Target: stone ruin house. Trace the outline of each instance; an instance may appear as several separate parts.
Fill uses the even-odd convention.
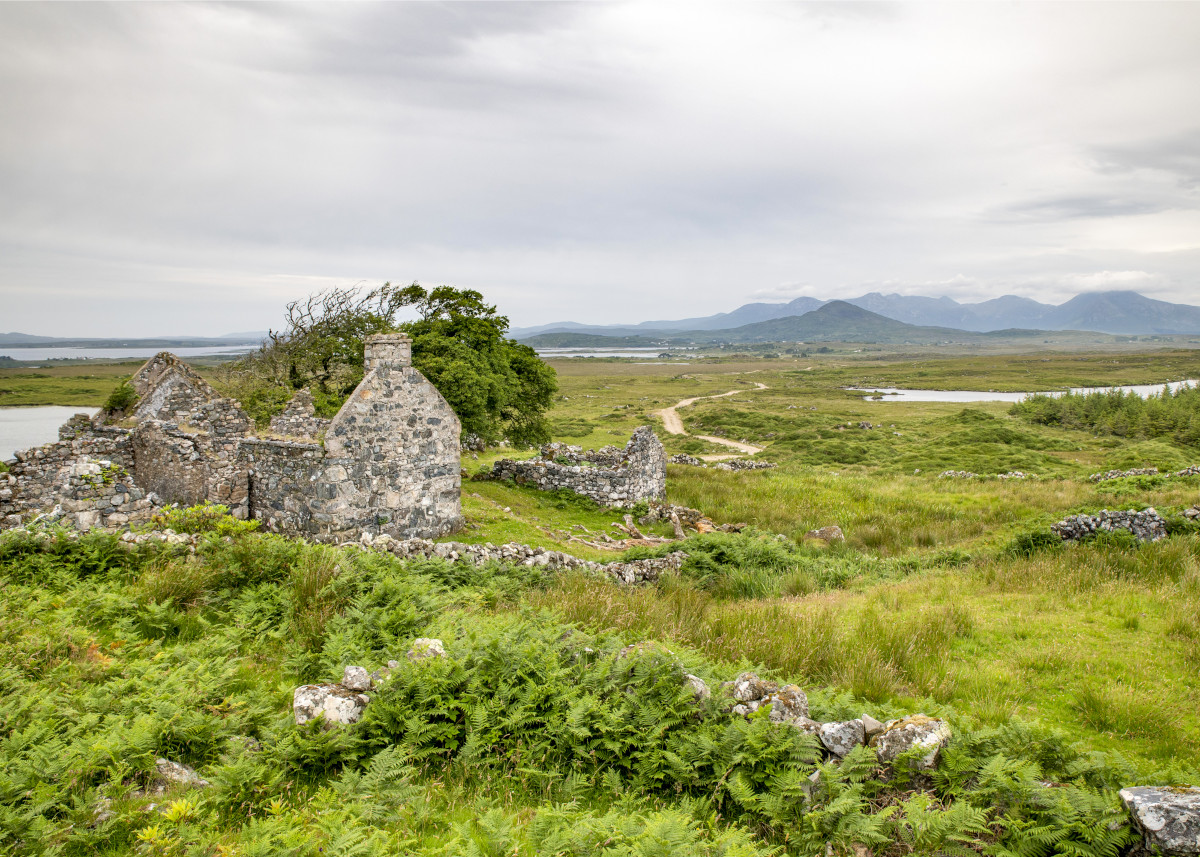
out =
[[[212,501],[228,506],[237,518],[262,520],[265,530],[324,540],[356,538],[363,532],[402,538],[442,536],[461,525],[460,496],[459,421],[448,403],[421,373],[411,367],[411,343],[402,333],[367,337],[364,378],[332,421],[316,418],[308,391],[300,391],[285,411],[272,421],[272,432],[286,437],[254,437],[252,422],[236,401],[223,397],[177,357],[163,351],[143,365],[130,381],[139,397],[128,413],[94,419],[79,414],[59,429],[59,442],[19,453],[8,474],[0,474],[0,527],[16,526],[39,511],[82,529],[119,527],[146,519],[162,504]]]
[[[590,497],[603,506],[632,506],[642,500],[665,500],[666,458],[663,447],[650,426],[641,426],[635,430],[624,450],[610,445],[596,451],[585,451],[580,447],[555,442],[541,447],[538,457],[522,461],[504,459],[493,464],[492,478],[511,481],[549,491],[565,489]]]

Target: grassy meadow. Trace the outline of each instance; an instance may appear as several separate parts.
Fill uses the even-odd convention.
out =
[[[849,385],[1019,391],[1200,378],[1200,354],[1190,351],[956,356],[868,352],[857,347],[776,358],[732,355],[677,364],[598,360],[557,361],[560,395],[550,416],[555,439],[592,447],[625,443],[631,431],[681,399],[742,390],[680,410],[687,431],[757,444],[776,469],[740,473],[670,464],[668,499],[748,528],[740,534],[713,533],[627,555],[688,551],[684,568],[650,587],[622,587],[601,576],[498,565],[480,569],[440,561],[404,562],[353,547],[319,547],[231,525],[202,536],[193,554],[170,546],[123,548],[108,536],[42,538],[17,532],[1,538],[0,851],[25,854],[825,855],[880,854],[1115,855],[1133,839],[1114,792],[1130,784],[1198,784],[1200,753],[1200,531],[1180,513],[1200,500],[1200,477],[1142,476],[1092,484],[1090,472],[1150,465],[1169,471],[1200,463],[1200,449],[1167,437],[1118,436],[1033,423],[1002,403],[949,404],[867,400]],[[948,718],[956,736],[936,776],[914,779],[901,765],[885,781],[866,750],[839,765],[821,762],[810,738],[757,717],[740,721],[690,697],[676,663],[715,686],[746,668],[805,687],[818,720],[924,713]],[[469,478],[463,481],[464,542],[525,542],[604,561],[624,554],[593,547],[623,514],[573,497]],[[375,669],[394,658],[403,661],[355,727],[327,732],[293,725],[289,705],[296,684],[336,680],[347,663]],[[1066,548],[1044,537],[1052,523],[1074,512],[1152,506],[1169,519],[1170,538],[1143,546],[1117,535]],[[211,787],[156,796],[144,790],[160,755],[195,766]],[[72,399],[84,382],[65,373],[40,377],[40,404],[94,404]],[[409,665],[403,651],[419,635],[444,639],[449,659]],[[659,432],[669,453],[728,453],[714,443]],[[501,449],[463,457],[468,476],[487,471],[496,457],[531,454]],[[835,523],[846,533],[844,545],[805,540],[804,532]],[[977,478],[938,478],[943,470],[971,470]],[[656,640],[631,658],[623,646]],[[998,480],[1015,469],[1038,478]]]

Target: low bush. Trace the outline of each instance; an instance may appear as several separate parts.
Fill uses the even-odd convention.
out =
[[[110,412],[125,412],[134,406],[140,398],[128,378],[117,385],[110,393],[103,406],[104,410]]]
[[[206,502],[201,504],[183,508],[172,508],[156,515],[151,519],[148,530],[163,530],[170,529],[178,533],[200,534],[211,533],[221,536],[238,536],[253,532],[259,528],[261,522],[254,520],[238,520],[232,516],[228,507],[220,504]]]

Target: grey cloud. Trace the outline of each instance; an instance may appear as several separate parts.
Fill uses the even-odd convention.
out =
[[[1177,135],[1119,146],[1097,147],[1093,153],[1099,170],[1106,173],[1123,174],[1142,169],[1155,170],[1174,176],[1181,187],[1191,190],[1200,189],[1200,126]]]
[[[1124,217],[1161,212],[1170,210],[1175,206],[1163,202],[1114,196],[1069,196],[1040,199],[1009,206],[997,213],[998,218],[1024,219],[1048,221],[1056,221],[1064,219],[1089,218]]]
[[[0,295],[10,327],[36,332],[127,320],[121,334],[163,332],[174,307],[209,332],[267,326],[286,300],[326,284],[417,279],[478,287],[522,325],[584,314],[604,322],[668,317],[684,301],[691,315],[726,310],[776,284],[803,283],[806,295],[858,294],[888,281],[981,300],[1025,282],[1067,285],[1078,271],[1150,271],[1165,290],[1195,288],[1194,198],[1178,183],[1196,174],[1194,122],[1174,111],[1145,112],[1139,90],[1116,91],[1133,67],[1155,74],[1155,93],[1189,92],[1200,65],[1190,46],[1200,34],[1200,17],[1180,8],[1108,5],[737,4],[418,3],[288,4],[0,4]]]

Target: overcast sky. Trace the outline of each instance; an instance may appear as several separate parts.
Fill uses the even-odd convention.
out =
[[[417,281],[479,289],[519,326],[567,319],[595,323],[684,317],[726,311],[751,300],[849,297],[876,290],[978,301],[1010,292],[1056,303],[1082,291],[1127,287],[1159,299],[1200,304],[1200,3],[751,4],[464,3],[202,4],[0,3],[0,331],[85,336],[224,333],[278,326],[285,302],[329,286]]]

